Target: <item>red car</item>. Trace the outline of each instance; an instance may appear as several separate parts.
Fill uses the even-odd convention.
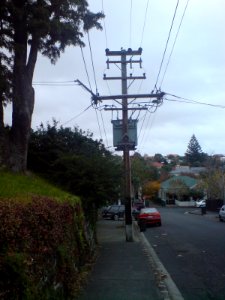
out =
[[[155,224],[159,226],[161,226],[161,216],[159,211],[155,208],[143,208],[142,210],[141,208],[140,214],[138,216],[138,223],[139,225],[144,223],[146,225],[151,224]]]

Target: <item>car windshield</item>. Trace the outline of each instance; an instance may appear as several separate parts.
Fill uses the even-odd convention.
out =
[[[141,213],[151,213],[158,212],[156,208],[143,208],[145,209],[141,209]]]

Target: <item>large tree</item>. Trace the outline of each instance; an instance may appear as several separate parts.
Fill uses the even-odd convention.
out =
[[[28,144],[35,98],[32,83],[38,52],[46,56],[54,63],[60,57],[60,53],[64,51],[65,47],[69,45],[77,45],[84,46],[82,40],[83,32],[87,31],[93,27],[100,29],[99,19],[104,16],[100,13],[93,13],[88,10],[88,2],[85,0],[1,0],[0,13],[0,110],[0,164],[4,163],[6,166],[15,171],[26,171]],[[8,101],[12,101],[12,127],[6,131],[4,127],[4,122],[3,107]]]
[[[186,153],[185,154],[185,159],[190,166],[199,166],[203,164],[206,160],[207,156],[202,150],[200,145],[197,139],[194,134],[193,134],[189,142]]]
[[[53,125],[41,126],[35,131],[32,130],[28,154],[28,169],[45,177],[50,180],[55,184],[59,185],[64,189],[72,193],[81,197],[84,209],[88,213],[94,203],[97,208],[107,202],[112,202],[118,200],[122,178],[122,162],[121,157],[112,155],[104,146],[101,141],[93,140],[91,132],[85,132],[77,128],[72,129],[70,128],[57,127],[57,122],[54,122]]]

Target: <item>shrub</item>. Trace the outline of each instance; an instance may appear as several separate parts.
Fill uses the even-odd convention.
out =
[[[73,298],[79,288],[80,282],[80,271],[85,264],[90,258],[90,253],[86,236],[85,236],[83,215],[81,207],[78,201],[74,202],[68,200],[64,202],[58,202],[51,198],[40,196],[32,197],[32,201],[15,201],[11,199],[0,199],[0,276],[2,279],[0,283],[0,299],[30,299],[69,299]]]

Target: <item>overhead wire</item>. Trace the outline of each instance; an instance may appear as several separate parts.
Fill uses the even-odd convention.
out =
[[[106,48],[108,48],[108,41],[107,34],[106,25],[105,18],[103,18],[103,24],[105,36]],[[104,5],[104,0],[102,0],[102,11],[105,16]]]
[[[74,80],[72,81],[41,81],[33,82],[32,85],[37,86],[54,86],[58,87],[67,86],[72,86],[76,85],[75,81]]]
[[[86,75],[87,77],[90,90],[92,91],[92,88],[89,75],[87,68],[87,66],[83,51],[83,48],[80,46],[82,58],[84,64]]]
[[[91,45],[90,36],[88,31],[87,33],[88,37],[89,51],[90,49],[91,60],[93,73],[96,89],[96,94],[98,94],[98,89],[97,85],[96,74],[94,64],[93,53]],[[97,109],[94,111],[96,112],[96,116],[98,124],[100,134],[101,138],[101,140],[103,140],[101,128],[98,115]],[[105,126],[101,111],[100,112],[100,113],[102,121],[103,128],[105,135],[106,143],[108,146],[108,141],[106,133]]]
[[[90,38],[89,31],[87,32],[88,40],[89,49],[90,51],[91,61],[93,73],[95,83],[96,91],[96,95],[98,92],[97,83],[96,76],[95,67],[94,67],[93,52],[92,50]]]
[[[155,90],[157,90],[157,86],[159,78],[162,68],[165,57],[165,56],[169,42],[173,26],[177,11],[179,3],[179,0],[178,0],[176,4],[175,10],[173,16],[169,32],[166,43],[163,54],[159,69],[156,80],[154,87]]]
[[[179,100],[165,98],[165,100],[169,101],[180,102],[192,104],[197,104],[209,106],[213,107],[222,108],[224,109],[225,107],[224,105],[217,104],[213,104],[200,101],[198,101],[186,98],[172,94],[168,93],[165,94],[173,97],[179,99]]]
[[[96,108],[95,110],[96,116],[99,129],[99,133],[100,133],[101,140],[103,140],[102,135],[101,127],[100,124],[97,112]]]
[[[132,47],[132,12],[133,4],[132,0],[130,0],[130,19],[129,34],[129,47],[133,48]]]
[[[164,80],[166,72],[167,72],[168,66],[170,62],[172,54],[174,50],[175,45],[178,37],[178,35],[180,31],[181,26],[183,22],[184,17],[187,9],[188,4],[190,0],[187,0],[184,10],[182,15],[181,20],[179,24],[177,32],[173,43],[169,57],[164,71],[161,81],[160,86],[160,90],[162,85],[162,84]]]
[[[62,126],[68,124],[69,123],[83,114],[93,105],[90,105],[81,112],[72,118],[62,124]]]
[[[100,115],[102,120],[104,133],[106,141],[107,148],[109,146],[106,132],[104,120],[102,115],[102,111],[100,111]]]
[[[142,31],[141,37],[140,48],[142,46],[144,34],[146,24],[147,16],[148,8],[149,4],[149,0],[147,0],[147,3],[145,11],[144,21]]]
[[[147,0],[145,11],[144,21],[143,24],[141,36],[140,47],[142,46],[144,35],[146,25],[147,17],[148,10],[149,4],[149,0]],[[145,118],[147,114],[147,110],[146,113],[140,129],[138,137],[139,135],[140,137],[142,130]],[[142,87],[143,81],[143,79],[142,79],[138,88],[137,94],[138,93],[139,93]],[[137,99],[133,99],[130,103],[131,104],[133,104],[133,100],[134,101]],[[137,117],[137,118],[139,117],[141,112],[140,111]],[[133,114],[133,112],[130,117],[131,118]]]

